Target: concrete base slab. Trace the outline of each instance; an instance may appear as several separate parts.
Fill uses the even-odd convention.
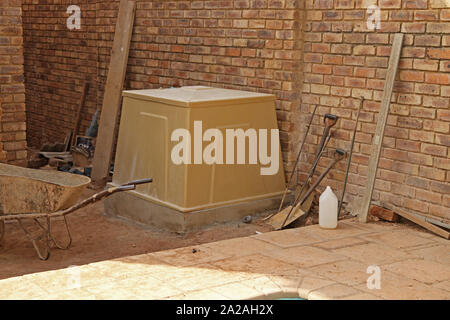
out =
[[[161,229],[178,232],[184,232],[196,230],[218,223],[238,222],[244,217],[249,215],[255,216],[272,213],[278,210],[281,200],[281,195],[274,197],[208,209],[183,213],[171,208],[147,201],[137,196],[130,192],[123,192],[114,194],[105,200],[105,213],[108,215],[123,218]],[[286,200],[289,201],[289,196]]]

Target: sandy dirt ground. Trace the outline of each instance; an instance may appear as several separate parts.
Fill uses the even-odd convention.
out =
[[[7,222],[5,235],[0,247],[0,279],[8,278],[33,273],[64,268],[71,266],[87,264],[93,262],[187,246],[252,235],[258,232],[267,232],[273,229],[258,218],[250,224],[238,223],[218,225],[202,230],[185,234],[180,234],[165,232],[117,219],[106,217],[103,213],[103,202],[99,202],[75,212],[68,216],[68,220],[73,240],[72,247],[68,250],[53,249],[48,261],[39,260],[32,245],[17,222]],[[55,233],[61,241],[65,241],[63,222],[56,220],[52,226]],[[24,225],[34,232],[40,231],[31,221],[23,221]],[[87,197],[94,193],[88,189],[83,196]]]

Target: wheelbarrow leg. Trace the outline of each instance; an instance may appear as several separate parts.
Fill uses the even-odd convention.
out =
[[[68,242],[65,246],[58,243],[55,238],[50,231],[50,224],[49,227],[49,233],[50,239],[55,245],[58,249],[65,250],[69,249],[72,243],[72,239],[66,216],[63,216],[64,221],[68,237],[69,241]]]
[[[48,240],[50,244],[50,241],[54,243],[54,244],[58,249],[65,250],[69,249],[72,243],[72,239],[69,227],[67,221],[67,217],[63,216],[64,221],[69,241],[68,241],[67,245],[62,245],[57,241],[56,240],[51,231],[51,225],[50,218],[47,218],[47,227],[45,227],[40,223],[38,219],[34,219],[35,221],[44,232],[48,235]]]
[[[1,221],[0,222],[0,243],[1,245],[5,232],[5,224],[3,220]]]
[[[32,243],[35,250],[38,256],[41,260],[48,260],[50,253],[49,245],[48,240],[49,242],[48,232],[44,232],[39,236],[35,238],[33,238],[33,237],[23,225],[21,219],[17,219],[18,223],[25,233],[27,237]],[[45,245],[44,249],[40,249],[38,244],[37,243],[40,239],[45,238]]]

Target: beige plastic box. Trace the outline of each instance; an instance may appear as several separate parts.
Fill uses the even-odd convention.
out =
[[[271,156],[272,129],[278,129],[273,95],[197,86],[167,89],[124,91],[124,98],[115,163],[115,168],[112,185],[119,185],[136,179],[153,178],[154,182],[148,185],[140,186],[136,191],[111,197],[106,203],[108,213],[125,216],[146,223],[169,226],[173,229],[185,229],[191,219],[196,225],[230,220],[276,206],[285,186],[283,163],[279,146],[279,136],[275,152],[278,156],[278,167],[269,174],[263,175],[263,168],[269,169],[271,164],[261,164],[261,158],[259,154],[261,137],[260,130],[266,130],[268,155]],[[227,146],[227,129],[233,130],[240,129],[254,129],[256,133],[258,152],[250,152],[250,139],[245,138],[245,164],[237,164],[237,139],[233,140],[235,144],[234,153],[234,164],[227,164],[228,159]],[[219,163],[207,164],[202,156],[205,149],[212,141],[203,141],[203,134],[209,129],[219,129],[223,137],[223,141],[222,156],[224,164],[220,164],[220,151],[207,154],[216,155]],[[192,163],[175,164],[172,157],[173,149],[180,141],[172,141],[173,132],[180,129],[191,136],[190,157],[184,158]],[[202,216],[198,219],[188,215],[200,212]],[[253,164],[250,163],[251,153],[253,157]],[[276,162],[272,156],[272,167]],[[226,211],[217,209],[227,207]],[[195,154],[202,155],[195,159]],[[201,131],[198,125],[201,120]],[[181,156],[187,153],[176,153]],[[231,213],[234,209],[240,211]]]

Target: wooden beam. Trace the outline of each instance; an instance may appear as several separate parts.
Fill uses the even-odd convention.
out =
[[[80,126],[82,110],[85,103],[86,98],[89,85],[86,81],[84,81],[79,102],[78,105],[77,112],[76,116],[72,133],[72,139],[70,145],[72,146],[74,145],[76,141],[76,137]]]
[[[92,180],[97,184],[104,184],[109,173],[114,144],[115,131],[122,99],[122,93],[128,61],[129,51],[134,22],[136,3],[135,1],[121,0],[119,10],[115,31],[115,35],[113,44],[102,109],[96,146],[93,163]]]
[[[442,237],[445,239],[449,240],[450,238],[450,232],[448,232],[435,225],[425,221],[425,220],[418,217],[414,215],[409,213],[402,209],[394,206],[390,206],[391,209],[397,214],[403,217],[404,218],[409,220]]]
[[[373,140],[371,156],[369,161],[368,170],[368,180],[366,190],[364,194],[359,212],[359,220],[362,222],[367,222],[368,215],[373,192],[374,188],[377,170],[382,146],[387,119],[389,112],[393,89],[398,67],[403,40],[404,35],[401,33],[397,33],[394,37],[389,64],[387,72],[381,104],[381,108],[379,114],[377,126]]]

